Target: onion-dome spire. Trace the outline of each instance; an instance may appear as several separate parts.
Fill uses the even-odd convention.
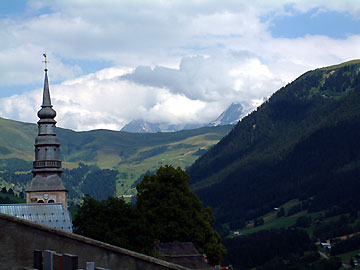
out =
[[[49,86],[48,79],[48,74],[47,63],[48,63],[46,54],[43,54],[43,55],[45,59],[44,64],[45,62],[45,70],[44,68],[45,74],[44,86],[43,95],[43,101],[41,107],[42,107],[38,113],[38,117],[41,119],[51,119],[55,118],[56,114],[56,111],[53,109],[52,108],[50,96]]]

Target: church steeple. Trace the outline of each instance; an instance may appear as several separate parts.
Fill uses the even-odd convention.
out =
[[[43,101],[40,109],[38,113],[39,120],[38,123],[38,135],[35,140],[35,159],[32,172],[34,176],[30,184],[26,189],[27,197],[27,203],[40,202],[44,203],[59,202],[63,203],[64,208],[67,209],[67,192],[60,177],[62,173],[60,155],[60,144],[56,134],[55,128],[56,122],[54,119],[56,115],[56,111],[52,108],[49,88],[47,63],[46,54],[44,54],[45,60],[45,75],[43,95]]]

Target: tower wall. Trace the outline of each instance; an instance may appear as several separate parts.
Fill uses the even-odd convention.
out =
[[[40,202],[47,203],[62,203],[64,209],[67,209],[67,195],[65,191],[48,191],[50,192],[40,191],[38,192],[36,191],[32,192],[28,192],[27,194],[26,203],[42,203]]]

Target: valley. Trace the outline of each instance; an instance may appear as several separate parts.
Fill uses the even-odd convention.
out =
[[[88,166],[95,166],[102,170],[110,169],[116,171],[117,175],[115,180],[116,192],[104,195],[128,195],[127,197],[135,195],[135,183],[147,172],[153,172],[162,165],[168,164],[177,167],[185,168],[189,166],[202,154],[215,144],[230,131],[233,126],[210,127],[167,133],[133,133],[104,130],[97,130],[85,132],[77,132],[65,129],[57,128],[57,132],[61,145],[61,157],[65,171],[65,183],[69,173],[79,167],[79,163]],[[37,126],[33,124],[23,123],[6,119],[0,118],[0,171],[16,173],[19,179],[21,174],[28,173],[27,177],[29,182],[32,177],[30,173],[34,156],[34,141],[37,134]],[[12,183],[7,179],[1,176],[4,185],[10,187]],[[22,190],[26,180],[21,179],[18,189]],[[82,181],[79,179],[71,184],[76,186]],[[75,197],[81,198],[83,194],[80,190]]]

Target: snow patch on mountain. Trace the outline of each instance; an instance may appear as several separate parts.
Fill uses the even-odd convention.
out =
[[[155,133],[160,132],[162,131],[159,126],[158,124],[151,123],[140,119],[136,119],[138,120],[133,120],[124,126],[121,130],[122,131],[130,132],[135,133]]]
[[[244,107],[239,103],[232,103],[224,112],[220,114],[218,118],[214,121],[210,123],[211,126],[226,125],[235,125],[242,117],[246,115],[244,111]]]

